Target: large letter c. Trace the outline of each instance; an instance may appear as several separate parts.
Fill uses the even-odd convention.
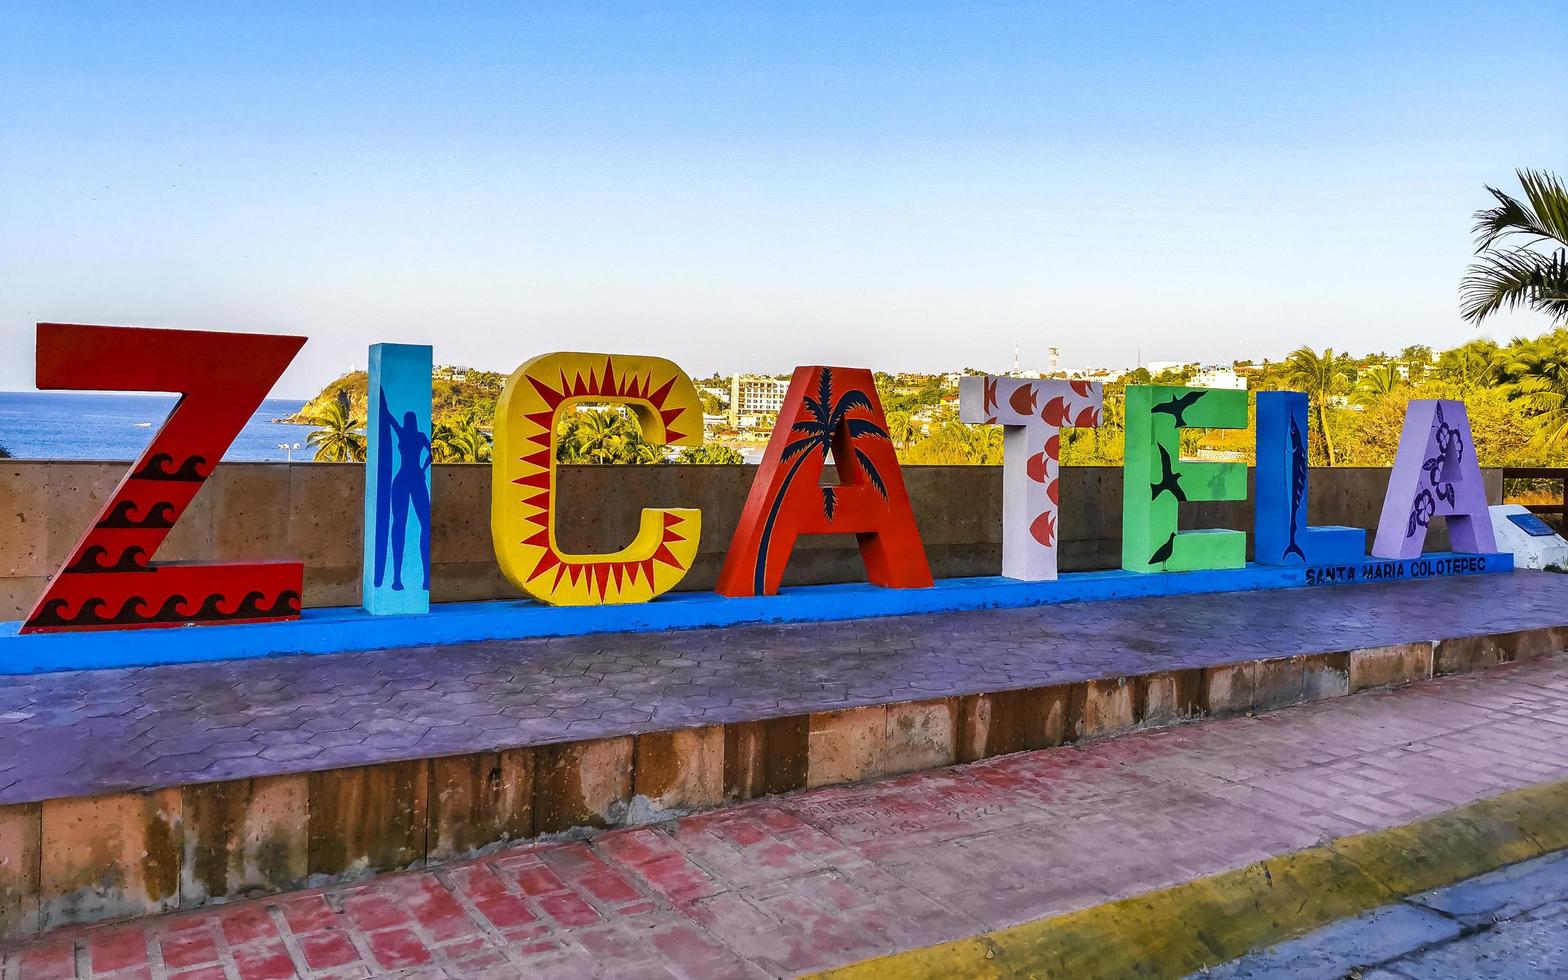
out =
[[[509,377],[498,402],[494,427],[491,524],[493,543],[501,569],[514,586],[554,606],[643,603],[675,587],[692,565],[698,545],[702,517],[698,509],[643,509],[639,533],[629,546],[612,554],[572,554],[561,551],[555,540],[557,414],[579,402],[626,404],[635,414],[645,439],[658,445],[697,446],[703,442],[703,414],[698,392],[688,376],[670,360],[655,357],[559,352],[532,358]]]

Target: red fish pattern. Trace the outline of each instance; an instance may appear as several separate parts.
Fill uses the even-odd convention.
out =
[[[989,376],[960,378],[960,419],[967,423],[1004,425],[1003,575],[1026,580],[1054,580],[1057,576],[1057,548],[1059,533],[1060,430],[1067,427],[1098,428],[1104,403],[1101,384],[1082,380],[1024,379]]]

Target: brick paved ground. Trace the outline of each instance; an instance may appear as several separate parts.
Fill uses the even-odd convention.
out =
[[[761,977],[795,973],[992,929],[1168,885],[1349,833],[1399,824],[1510,789],[1568,778],[1568,655],[1245,718],[1214,720],[1087,745],[1012,756],[860,786],[797,793],[655,826],[607,832],[588,842],[524,846],[478,860],[344,886],[47,937],[5,955],[3,977],[259,977],[442,976]]]
[[[802,625],[546,639],[0,679],[0,804],[471,752],[1035,686],[1260,659],[1568,624],[1568,576],[1520,572],[1436,581],[1117,601]]]

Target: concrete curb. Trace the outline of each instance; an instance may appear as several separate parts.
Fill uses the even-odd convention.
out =
[[[943,944],[878,957],[815,975],[846,980],[885,978],[1016,977],[1180,977],[1403,898],[1568,847],[1568,781],[1512,791],[1402,826],[1343,838],[1188,883]]]

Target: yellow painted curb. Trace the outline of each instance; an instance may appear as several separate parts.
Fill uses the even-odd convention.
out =
[[[939,945],[886,955],[815,975],[836,980],[979,977],[1082,978],[1177,978],[1384,904],[1568,846],[1568,781],[1518,790],[1466,805],[1410,824],[1344,838],[1192,882]]]

